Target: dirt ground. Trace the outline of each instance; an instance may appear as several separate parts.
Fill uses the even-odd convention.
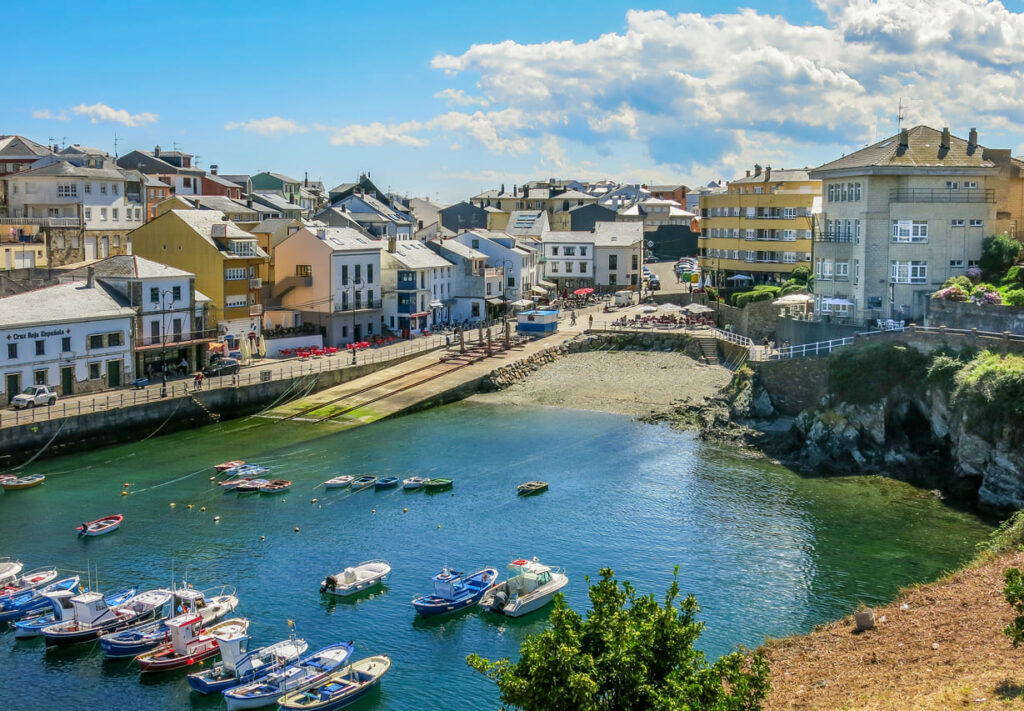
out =
[[[1024,566],[1024,554],[1012,553],[939,581],[911,589],[889,606],[875,609],[877,629],[854,635],[853,617],[825,625],[808,635],[768,643],[767,652],[772,672],[773,691],[764,707],[766,711],[826,709],[831,710],[883,711],[973,709],[1024,709],[1024,648],[1016,649],[1001,631],[1014,617],[1002,594],[1004,569]]]

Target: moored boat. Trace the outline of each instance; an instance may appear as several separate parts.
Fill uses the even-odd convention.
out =
[[[324,484],[325,488],[330,489],[348,487],[353,482],[354,477],[350,475],[341,475],[327,480]]]
[[[221,622],[204,631],[202,618],[194,613],[186,613],[172,618],[166,622],[169,631],[170,641],[136,657],[142,673],[166,671],[192,665],[196,662],[219,654],[219,645],[217,635],[244,633],[248,630],[249,620],[242,618],[236,618]]]
[[[47,647],[66,646],[94,640],[105,633],[120,630],[155,616],[171,597],[170,590],[156,589],[137,594],[122,604],[114,606],[108,606],[103,595],[97,592],[88,592],[72,597],[70,601],[74,609],[73,620],[58,623],[42,629]]]
[[[453,485],[453,480],[449,478],[440,477],[442,478],[430,478],[425,484],[425,490],[429,492],[433,492],[445,490],[451,488]]]
[[[169,612],[158,619],[144,622],[116,632],[103,635],[100,639],[100,645],[106,658],[123,658],[134,657],[169,641],[170,637],[167,619],[176,613],[192,613],[201,617],[203,628],[227,615],[237,607],[238,599],[234,593],[234,589],[224,586],[217,594],[209,595],[191,588],[183,588],[175,590],[169,606]]]
[[[386,655],[377,655],[353,663],[315,683],[280,699],[278,703],[281,709],[309,709],[319,711],[332,711],[346,706],[360,699],[378,685],[384,674],[390,669],[391,661]]]
[[[428,478],[413,476],[415,477],[410,477],[403,480],[403,488],[409,490],[414,490],[422,488],[431,480]]]
[[[480,604],[483,608],[512,617],[518,617],[538,609],[549,603],[568,583],[568,576],[559,569],[540,564],[535,556],[532,561],[521,559],[512,561],[508,566],[510,573],[509,579],[495,586],[483,596]]]
[[[79,576],[73,576],[15,595],[11,595],[0,601],[0,622],[12,622],[40,610],[51,609],[52,602],[45,594],[60,590],[70,591],[77,587],[80,581]]]
[[[74,590],[56,590],[41,595],[49,600],[52,609],[48,612],[40,611],[14,623],[15,631],[15,638],[20,639],[37,637],[43,634],[43,629],[58,623],[73,621],[74,617],[74,607],[70,601],[77,595]],[[131,599],[136,593],[136,588],[127,588],[107,595],[104,599],[108,607],[113,607],[124,603]]]
[[[356,566],[348,567],[340,572],[326,577],[321,583],[320,592],[343,597],[354,595],[367,590],[385,581],[391,572],[391,567],[388,562],[381,560],[369,560],[361,563]]]
[[[249,493],[258,492],[262,486],[271,483],[266,479],[255,479],[250,479],[240,483],[233,489],[240,493]]]
[[[518,495],[523,496],[527,496],[539,493],[548,490],[549,486],[547,482],[539,481],[530,481],[517,486]]]
[[[464,577],[461,573],[446,567],[433,577],[434,585],[434,594],[420,596],[412,600],[412,604],[420,615],[426,617],[461,610],[475,605],[497,580],[497,570],[493,568],[486,568]]]
[[[3,481],[0,485],[6,491],[11,491],[31,488],[41,484],[45,481],[46,475],[36,474]]]
[[[383,477],[377,479],[374,485],[376,489],[383,489],[395,487],[399,484],[399,479],[396,477]]]
[[[236,491],[238,486],[249,483],[253,479],[243,478],[241,479],[228,479],[217,483],[221,487],[226,491]]]
[[[52,582],[57,578],[58,572],[55,568],[41,568],[21,575],[0,586],[0,609],[3,609],[3,601],[11,597],[31,591],[44,586]]]
[[[226,470],[221,473],[228,477],[253,478],[265,475],[271,471],[269,467],[255,464],[244,464],[235,468]]]
[[[353,480],[350,485],[351,489],[355,491],[361,490],[375,485],[378,477],[367,475],[361,476]]]
[[[277,479],[268,482],[268,483],[260,487],[260,492],[266,494],[282,493],[288,491],[292,483],[290,480]]]
[[[273,704],[284,695],[317,682],[344,665],[351,655],[353,648],[352,642],[332,644],[282,669],[270,673],[260,680],[228,689],[223,694],[229,711],[257,708]]]
[[[232,460],[219,464],[214,467],[218,473],[223,473],[229,470],[236,469],[244,466],[246,462],[243,460]]]
[[[218,633],[216,636],[222,660],[210,669],[188,675],[188,683],[191,688],[203,694],[217,693],[233,687],[252,682],[297,660],[308,648],[307,642],[294,636],[276,643],[251,650],[247,649],[250,638],[247,632],[232,631],[227,633]]]
[[[79,537],[94,537],[115,531],[120,527],[124,520],[124,516],[120,514],[115,514],[89,522],[84,523],[77,527]]]
[[[10,558],[0,558],[0,585],[4,585],[16,579],[23,569],[23,564],[19,561],[13,560]]]

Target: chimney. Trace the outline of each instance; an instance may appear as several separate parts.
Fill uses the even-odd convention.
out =
[[[523,191],[523,195],[524,199],[529,197],[529,187],[525,185],[524,186]]]
[[[317,233],[318,238],[322,240],[325,240],[327,236],[326,228],[318,228]]]
[[[514,183],[513,190],[513,195],[514,197],[518,196],[518,190],[516,185]]]
[[[751,175],[751,171],[749,169],[747,170],[746,171],[746,177],[748,177],[748,179]]]
[[[504,184],[501,184],[499,194],[504,194],[505,190],[505,188]]]
[[[905,149],[909,147],[909,130],[905,128],[900,131],[899,138],[899,147]]]
[[[215,164],[210,166],[210,172],[213,176],[218,174],[219,166]]]
[[[969,132],[968,149],[971,153],[978,145],[978,132],[976,128],[972,127]]]
[[[395,253],[397,244],[397,238],[393,236],[389,236],[387,240],[387,251],[390,253]]]
[[[948,150],[950,147],[950,130],[948,127],[944,127],[942,130],[940,142],[940,149],[944,149]]]
[[[160,145],[156,145],[154,149],[153,153],[155,157],[159,157],[161,153]]]
[[[767,166],[765,169],[765,181],[770,181],[771,175],[771,166]]]
[[[201,203],[199,199],[198,198],[192,201],[195,208],[196,209],[200,209],[201,207]]]
[[[86,286],[91,289],[94,285],[95,269],[90,265],[87,269],[87,282]]]
[[[761,175],[762,170],[762,166],[759,164],[755,164],[754,167],[754,176],[757,177]]]
[[[248,199],[247,198],[246,203],[247,208],[252,209],[253,207],[253,201],[252,199]]]
[[[308,171],[305,172],[304,183],[304,187],[308,188],[309,186],[308,175]]]

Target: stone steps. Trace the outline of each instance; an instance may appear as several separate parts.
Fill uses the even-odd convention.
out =
[[[705,359],[709,365],[719,365],[717,341],[715,338],[705,337],[698,337],[698,342]]]

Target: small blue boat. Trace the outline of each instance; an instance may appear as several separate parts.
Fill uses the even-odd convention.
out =
[[[70,591],[77,587],[80,581],[79,576],[73,576],[52,583],[41,588],[0,600],[0,622],[12,622],[38,610],[52,609],[52,600],[43,594],[61,590]]]
[[[364,489],[373,486],[377,480],[376,476],[366,475],[357,478],[351,482],[350,487],[351,490],[356,491]]]
[[[71,600],[77,593],[73,590],[59,590],[42,595],[50,601],[52,612],[41,612],[14,623],[16,638],[29,638],[41,636],[44,628],[73,619],[74,615],[74,609]],[[106,604],[110,607],[121,605],[131,599],[138,591],[134,588],[127,588],[110,594],[105,597]]]
[[[352,642],[330,645],[296,662],[269,674],[260,680],[231,688],[223,692],[228,711],[236,711],[240,709],[258,708],[274,704],[282,697],[292,692],[318,682],[344,665],[351,655],[354,647]]]
[[[434,586],[434,594],[413,598],[412,603],[420,615],[426,617],[461,610],[477,604],[483,596],[497,581],[498,571],[493,568],[487,568],[465,577],[460,573],[446,567],[438,574],[433,576]]]
[[[222,472],[226,477],[233,478],[237,477],[242,478],[254,478],[267,474],[271,471],[268,467],[256,464],[244,464],[240,466],[225,470]]]
[[[375,489],[383,489],[395,487],[399,484],[399,479],[396,477],[383,477],[377,479],[375,483]]]
[[[231,688],[251,683],[285,667],[299,659],[307,651],[308,645],[303,639],[292,637],[268,646],[249,650],[248,645],[250,638],[246,631],[224,634],[214,634],[222,660],[209,669],[191,674],[186,678],[190,687],[202,694],[219,693]]]

